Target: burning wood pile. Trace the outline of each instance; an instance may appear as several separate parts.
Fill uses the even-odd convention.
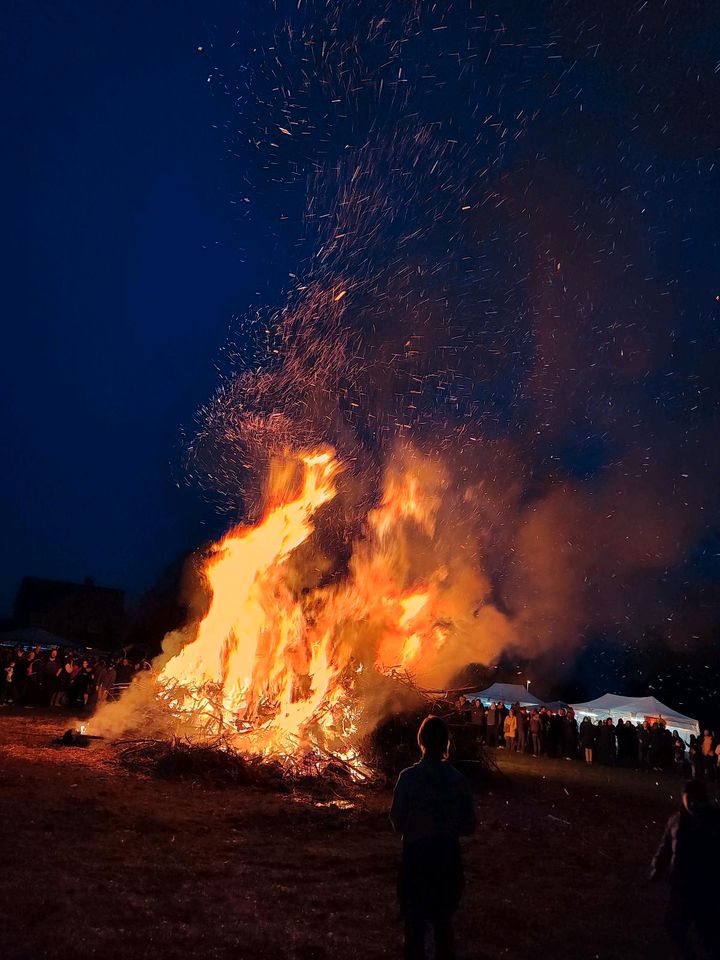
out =
[[[245,757],[243,777],[254,765],[254,758],[266,761],[288,778],[327,774],[362,782],[372,781],[380,761],[373,734],[387,717],[410,711],[421,715],[439,707],[441,696],[425,691],[419,683],[446,678],[467,657],[467,633],[470,628],[479,654],[494,625],[477,612],[480,577],[464,577],[463,586],[476,588],[461,595],[435,528],[441,501],[439,480],[423,484],[419,470],[410,469],[388,476],[381,504],[367,514],[364,538],[355,544],[344,578],[322,582],[324,557],[308,548],[320,511],[336,496],[341,464],[330,451],[316,450],[289,461],[271,491],[263,518],[254,526],[237,526],[211,549],[203,570],[210,605],[199,622],[186,630],[179,645],[176,638],[166,638],[167,653],[158,660],[151,691],[138,718],[144,729],[171,729],[177,757],[193,743],[205,751],[222,749],[227,759]],[[123,701],[102,711],[93,727],[112,728],[112,713],[122,713]],[[129,747],[136,757],[151,748]]]

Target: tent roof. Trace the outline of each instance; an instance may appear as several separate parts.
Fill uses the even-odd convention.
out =
[[[530,704],[540,706],[542,705],[542,701],[533,694],[528,691],[524,685],[517,684],[495,683],[484,690],[473,693],[465,694],[469,699],[476,698],[485,699],[496,702],[502,701],[508,703],[518,702],[524,705]]]
[[[80,645],[51,633],[41,628],[21,628],[0,633],[0,643],[15,644],[22,646],[69,646],[76,647]]]
[[[665,719],[678,721],[697,728],[698,724],[696,720],[680,713],[667,706],[652,696],[642,697],[629,697],[607,693],[592,701],[572,705],[575,711],[584,712],[612,712],[648,716],[660,716]]]
[[[670,708],[652,696],[638,698],[633,701],[633,707],[635,712],[643,712],[649,716],[659,716],[697,723],[696,720]]]
[[[604,710],[615,710],[620,709],[637,700],[637,697],[631,697],[607,693],[593,700],[579,704],[573,704],[573,709]]]

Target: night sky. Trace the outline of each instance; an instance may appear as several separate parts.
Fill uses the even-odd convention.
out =
[[[484,536],[499,604],[551,647],[548,636],[655,638],[675,651],[717,640],[718,506],[718,216],[720,212],[720,45],[710,9],[685,16],[676,4],[635,2],[619,11],[596,4],[358,3],[335,6],[315,3],[9,4],[4,9],[4,204],[3,501],[2,604],[8,609],[21,574],[77,579],[88,575],[138,596],[171,561],[220,530],[242,509],[243,474],[279,410],[297,436],[332,441],[343,452],[380,462],[400,436],[453,460],[463,480],[485,484]],[[326,366],[325,392],[303,408],[286,396],[289,376],[313,389],[313,364]],[[309,358],[312,339],[334,347]],[[548,550],[556,558],[551,577],[543,567]]]
[[[182,481],[182,429],[192,429],[193,413],[216,385],[215,361],[228,334],[234,310],[251,302],[259,281],[273,273],[257,250],[254,258],[240,252],[243,238],[229,205],[235,172],[227,167],[222,139],[216,131],[218,104],[207,82],[208,69],[197,49],[209,37],[208,4],[148,5],[14,2],[3,6],[4,72],[2,173],[5,190],[2,244],[5,343],[2,353],[2,489],[4,544],[0,577],[2,608],[8,611],[21,574],[95,580],[136,593],[150,584],[163,566],[203,538],[214,515]]]

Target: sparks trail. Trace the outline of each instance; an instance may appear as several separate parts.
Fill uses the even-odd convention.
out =
[[[520,136],[529,119],[521,112],[511,115],[499,98],[460,116],[447,110],[447,89],[453,89],[458,102],[473,100],[485,79],[482,65],[488,49],[507,44],[506,32],[499,18],[472,14],[452,5],[430,12],[421,4],[360,4],[357,8],[305,2],[265,38],[255,38],[235,84],[230,70],[222,70],[222,82],[241,108],[244,123],[236,138],[250,141],[267,173],[267,195],[255,184],[264,205],[274,205],[296,183],[306,183],[303,248],[310,251],[298,271],[286,308],[243,325],[243,344],[214,400],[202,412],[202,429],[190,452],[190,467],[204,485],[221,494],[229,512],[238,509],[242,493],[253,492],[273,451],[330,443],[347,460],[375,455],[401,437],[430,430],[463,443],[467,419],[481,416],[478,382],[488,391],[497,374],[487,349],[499,344],[504,353],[517,355],[516,332],[523,312],[518,298],[488,307],[487,317],[503,316],[502,328],[478,344],[476,304],[479,284],[494,285],[498,265],[486,252],[458,259],[457,248],[468,250],[478,226],[466,213],[489,195],[495,208],[506,199],[488,184],[498,172],[507,135]],[[449,24],[465,38],[459,50],[443,31]],[[484,213],[482,230],[494,229]],[[252,216],[253,202],[242,205]]]
[[[163,702],[176,717],[219,726],[260,754],[294,757],[307,750],[356,757],[361,732],[397,706],[384,684],[397,669],[439,686],[469,661],[489,662],[502,651],[540,652],[578,644],[596,627],[641,631],[657,617],[656,574],[682,561],[718,510],[697,475],[718,472],[706,454],[708,429],[689,433],[669,416],[661,445],[649,429],[658,406],[674,409],[676,378],[649,335],[657,319],[673,344],[676,336],[660,285],[650,285],[653,255],[624,185],[613,194],[605,170],[572,169],[557,133],[568,116],[582,113],[578,44],[596,61],[598,23],[544,29],[477,14],[467,4],[328,4],[319,1],[290,6],[284,24],[242,51],[241,81],[219,73],[243,120],[230,145],[245,160],[252,152],[256,180],[243,206],[281,224],[303,223],[297,243],[303,252],[285,307],[247,320],[219,391],[202,412],[202,428],[190,451],[191,467],[232,513],[260,519],[234,529],[211,550],[205,573],[212,602],[206,615],[185,633],[182,652],[169,649],[161,678]],[[589,437],[604,453],[586,478],[578,470]],[[334,525],[347,548],[341,558],[327,531]],[[576,451],[564,449],[568,431],[581,437]],[[536,135],[549,114],[551,137]]]

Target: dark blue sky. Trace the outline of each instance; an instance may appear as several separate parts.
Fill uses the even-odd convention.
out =
[[[4,4],[3,130],[2,177],[4,189],[2,242],[4,339],[1,367],[2,415],[0,494],[4,548],[0,557],[0,612],[8,609],[22,573],[72,579],[94,576],[100,583],[137,590],[149,583],[162,566],[207,535],[203,524],[214,517],[211,509],[182,483],[182,428],[191,428],[194,411],[210,394],[218,377],[214,365],[235,311],[252,300],[263,265],[239,253],[242,242],[229,201],[233,191],[222,142],[215,126],[217,106],[207,82],[208,66],[196,48],[204,44],[212,27],[207,4],[122,4],[54,1]]]
[[[350,424],[363,437],[372,422],[391,433],[398,423],[449,444],[475,434],[511,441],[524,486],[522,505],[544,496],[546,523],[561,544],[573,537],[603,586],[622,579],[626,589],[618,612],[603,598],[602,617],[580,616],[582,623],[623,619],[638,595],[629,570],[641,565],[653,590],[671,567],[679,584],[653,593],[651,622],[681,604],[698,575],[690,565],[701,552],[701,576],[718,564],[710,536],[718,519],[713,483],[717,430],[718,207],[717,36],[711,22],[637,1],[619,16],[591,1],[500,4],[486,15],[477,4],[422,5],[415,21],[405,0],[337,5],[297,0],[157,4],[11,1],[3,6],[3,278],[2,423],[0,611],[7,610],[23,573],[76,580],[88,576],[138,595],[168,563],[228,523],[185,477],[183,454],[196,410],[213,394],[231,330],[256,306],[279,306],[301,259],[311,257],[313,223],[302,227],[306,175],[322,170],[316,212],[332,209],[348,155],[363,160],[354,221],[315,280],[350,283],[348,316],[363,334],[371,374],[353,388],[366,421]],[[575,483],[582,520],[565,532],[566,509],[551,504]],[[615,522],[586,543],[584,532],[607,503],[620,505]],[[431,347],[387,364],[418,333]],[[627,531],[633,524],[631,559],[623,566]],[[228,504],[239,484],[226,469]],[[419,375],[423,401],[409,388]]]

